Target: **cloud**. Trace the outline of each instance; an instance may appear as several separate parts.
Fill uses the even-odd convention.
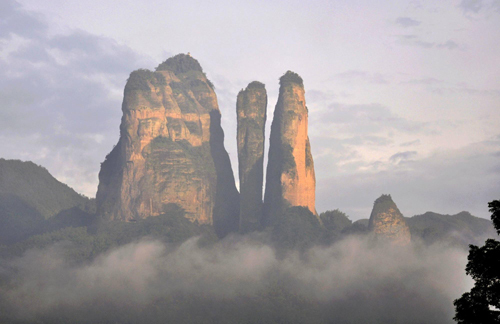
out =
[[[449,50],[453,50],[459,48],[459,46],[456,42],[449,40],[444,43],[438,44],[437,43],[437,48],[444,48]]]
[[[28,251],[24,256],[2,265],[2,277],[10,279],[10,284],[2,287],[0,303],[3,318],[11,320],[31,320],[87,323],[108,321],[133,323],[156,322],[186,322],[190,323],[256,321],[274,322],[278,319],[288,322],[324,323],[333,320],[337,323],[377,323],[381,322],[418,323],[451,323],[454,312],[452,302],[471,286],[471,280],[465,276],[466,251],[437,245],[427,248],[375,245],[363,238],[351,237],[328,247],[316,247],[301,255],[293,252],[278,258],[273,248],[248,238],[229,238],[212,247],[200,248],[194,238],[177,247],[166,246],[156,241],[143,241],[122,246],[98,257],[88,264],[76,265],[65,259],[60,246]]]
[[[406,161],[411,160],[417,156],[417,152],[415,151],[406,151],[402,152],[399,152],[393,155],[389,158],[389,161],[395,164],[399,164]]]
[[[25,11],[17,1],[11,0],[4,0],[0,5],[0,27],[0,38],[9,38],[13,34],[28,38],[32,38],[40,36],[47,32],[48,26],[46,22],[38,15],[36,13]]]
[[[372,207],[369,202],[374,201],[381,193],[390,193],[404,215],[411,216],[431,211],[446,214],[453,214],[466,210],[476,216],[488,218],[487,202],[498,198],[500,191],[500,173],[497,154],[500,149],[500,140],[494,137],[490,140],[474,143],[462,148],[453,150],[440,150],[425,156],[418,156],[412,151],[394,153],[390,159],[373,161],[365,161],[353,158],[353,168],[342,167],[343,172],[333,172],[317,180],[317,210],[324,210],[338,208],[347,213],[355,219],[368,217]],[[330,163],[330,169],[336,170],[336,163]],[[328,192],[327,188],[335,188]],[[328,155],[324,159],[331,159]],[[403,161],[405,163],[393,163]]]
[[[400,45],[409,46],[413,46],[420,47],[426,49],[445,49],[450,50],[461,49],[463,46],[459,44],[452,40],[448,40],[442,43],[438,42],[433,42],[422,40],[419,36],[412,34],[408,34],[404,35],[396,35],[397,39],[396,43]]]
[[[383,105],[375,103],[371,104],[344,104],[339,102],[330,104],[327,108],[320,111],[316,111],[314,115],[310,117],[313,123],[323,131],[323,127],[336,129],[345,134],[371,134],[383,131],[395,130],[413,133],[419,131],[423,131],[426,127],[425,123],[411,121],[401,117],[394,113],[387,107]]]
[[[500,13],[500,0],[461,0],[459,6],[463,11],[465,15],[471,15],[476,16],[484,12],[491,12],[491,11],[495,12]]]
[[[444,81],[435,78],[429,77],[426,78],[416,79],[409,80],[411,81],[403,82],[404,83],[410,84],[425,85],[430,85],[442,83]]]
[[[418,138],[417,140],[409,141],[410,142],[405,142],[400,144],[401,147],[416,146],[421,144],[421,142]]]
[[[0,149],[5,154],[2,158],[19,158],[33,161],[44,166],[54,175],[82,193],[93,196],[97,187],[97,174],[100,164],[117,140],[123,87],[131,70],[149,64],[149,60],[109,38],[92,35],[82,31],[72,31],[66,34],[49,34],[46,22],[41,17],[25,10],[15,1],[2,2],[3,25],[0,39],[9,50],[0,55],[0,134],[2,141]]]
[[[473,87],[468,84],[464,82],[457,83],[449,82],[431,77],[426,77],[424,78],[416,79],[412,79],[408,81],[399,82],[400,84],[404,84],[420,86],[426,86],[426,89],[431,92],[442,95],[465,94],[477,96],[486,96],[491,97],[500,96],[500,89],[481,89]],[[455,45],[451,45],[452,48]]]
[[[459,5],[466,13],[469,12],[477,13],[482,9],[484,5],[483,0],[461,0],[460,5]]]
[[[411,27],[418,26],[422,23],[409,17],[398,17],[395,22],[399,25],[406,28],[407,27]]]

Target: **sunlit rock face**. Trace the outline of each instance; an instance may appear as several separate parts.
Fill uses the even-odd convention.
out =
[[[378,239],[400,245],[405,245],[409,244],[411,240],[411,236],[409,228],[403,216],[392,199],[390,195],[381,195],[375,202],[369,221],[368,230]]]
[[[159,65],[154,72],[147,70],[139,70],[132,72],[125,87],[122,109],[123,115],[120,127],[120,139],[101,166],[97,196],[98,213],[104,220],[120,220],[127,221],[159,215],[166,211],[172,203],[186,210],[186,217],[201,224],[214,224],[219,235],[223,236],[238,227],[239,197],[235,184],[229,158],[223,144],[224,135],[220,123],[220,113],[213,86],[204,73],[199,63],[189,55],[179,54]]]
[[[292,206],[302,206],[308,208],[313,214],[317,215],[315,208],[315,178],[314,165],[308,135],[308,111],[306,105],[304,88],[302,79],[295,73],[289,71],[280,78],[280,88],[278,100],[274,113],[271,129],[269,154],[266,178],[266,187],[264,205],[264,225],[272,224],[277,216],[281,214],[284,208]]]
[[[260,229],[262,217],[263,164],[267,99],[267,94],[264,84],[254,81],[248,85],[246,89],[239,92],[237,99],[237,137],[240,187],[240,232],[245,233]]]

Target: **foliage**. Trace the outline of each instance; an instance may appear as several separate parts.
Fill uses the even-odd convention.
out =
[[[164,62],[159,65],[156,69],[156,71],[160,71],[169,70],[176,74],[185,73],[189,71],[198,71],[203,72],[202,68],[198,61],[189,55],[183,54],[179,54],[168,59]]]
[[[173,94],[178,103],[179,107],[183,113],[195,113],[198,111],[196,102],[190,93],[191,89],[183,82],[172,82],[170,85]]]
[[[455,215],[443,215],[431,212],[428,212],[422,215],[418,215],[405,219],[410,229],[412,239],[419,238],[426,244],[432,244],[438,241],[445,241],[452,245],[467,248],[469,244],[479,244],[484,237],[492,237],[496,234],[491,221],[473,216],[467,212],[461,212]]]
[[[138,69],[140,70],[133,71],[130,75],[127,81],[125,88],[125,92],[131,91],[135,91],[148,92],[151,90],[148,81],[152,83],[156,83],[156,78],[154,72],[146,69]]]
[[[324,227],[328,230],[337,233],[339,233],[346,228],[352,225],[352,222],[345,213],[340,211],[339,208],[331,211],[327,211],[320,214],[320,218]]]
[[[309,139],[307,139],[306,144],[306,149],[305,147],[306,153],[305,151],[306,157],[306,167],[307,169],[312,168],[314,168],[313,158],[312,156],[310,143]]]
[[[279,79],[280,83],[280,86],[284,86],[291,83],[295,83],[303,87],[303,79],[296,73],[289,70]]]
[[[291,145],[287,143],[284,143],[282,147],[283,169],[283,171],[288,173],[293,177],[295,177],[296,173],[296,168],[297,168],[294,156],[293,155],[293,149]]]
[[[303,250],[321,242],[325,236],[325,232],[318,219],[308,208],[300,206],[294,206],[286,209],[278,218],[272,230],[272,238],[275,242],[277,247],[284,250],[295,249]]]
[[[265,89],[265,84],[262,83],[258,81],[254,81],[250,83],[249,83],[246,89],[248,90],[249,89]]]
[[[342,232],[343,235],[360,235],[367,234],[369,230],[368,229],[368,219],[363,219],[365,220],[360,220],[353,222],[353,224],[343,229]]]
[[[17,160],[10,160],[0,159],[0,195],[8,195],[22,201],[25,207],[32,208],[38,212],[46,219],[52,217],[61,211],[76,206],[83,206],[89,203],[89,199],[79,194],[69,187],[55,179],[46,169],[31,162],[24,162]],[[11,211],[2,210],[1,213],[6,216],[7,213],[12,217],[24,214],[20,212],[17,212],[12,205]]]
[[[462,297],[454,301],[456,309],[456,315],[454,318],[459,324],[481,324],[500,323],[500,242],[493,239],[488,239],[482,247],[470,245],[468,261],[466,268],[466,273],[474,279],[475,283],[471,291],[463,294]],[[498,234],[500,234],[500,201],[496,200],[489,203],[489,209],[492,214],[491,218]]]
[[[372,214],[377,214],[390,208],[397,208],[395,204],[392,199],[391,195],[389,194],[382,194],[380,197],[375,200],[374,204],[374,208],[372,212]]]
[[[161,103],[154,99],[151,93],[152,88],[157,91],[163,86],[167,84],[165,77],[160,73],[155,73],[149,70],[145,69],[139,69],[131,73],[125,87],[125,97],[128,107],[136,107],[139,103],[138,98],[138,94],[139,94],[150,103],[150,107],[152,108],[161,106]]]
[[[101,223],[96,229],[92,231],[92,225],[76,227],[66,227],[42,234],[33,236],[22,242],[0,248],[0,257],[11,257],[20,255],[29,249],[46,247],[55,243],[66,243],[62,246],[66,256],[77,262],[87,261],[112,248],[136,241],[146,237],[159,240],[166,243],[180,243],[194,236],[202,236],[200,242],[204,244],[210,244],[218,239],[210,226],[192,223],[184,216],[185,212],[179,208],[170,208],[165,214],[131,222],[113,221]]]

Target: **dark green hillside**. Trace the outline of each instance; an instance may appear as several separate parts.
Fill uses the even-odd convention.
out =
[[[352,225],[352,221],[348,217],[347,215],[338,209],[334,209],[336,210],[327,211],[320,214],[320,219],[324,227],[328,230],[337,233],[335,234],[340,234],[344,229]]]
[[[66,226],[65,224],[77,218],[76,222],[78,226],[88,214],[82,210],[91,211],[92,201],[78,194],[71,188],[55,179],[46,169],[31,162],[24,162],[17,160],[10,160],[0,159],[0,244],[8,244],[25,239],[32,235]],[[78,211],[68,211],[77,206]]]
[[[494,237],[496,234],[491,221],[486,219],[480,218],[473,216],[468,212],[463,211],[455,215],[443,215],[432,212],[428,212],[422,215],[418,215],[405,219],[410,228],[412,239],[421,238],[426,244],[431,244],[438,241],[442,241],[466,247],[470,244],[478,244],[483,242],[485,237]]]
[[[17,160],[10,160],[0,159],[0,195],[14,195],[36,210],[46,219],[50,218],[63,210],[71,208],[78,205],[85,205],[88,201],[88,199],[79,194],[69,187],[55,179],[46,169],[31,162],[24,162]]]
[[[0,246],[0,258],[7,258],[19,256],[29,249],[46,247],[59,242],[64,255],[74,262],[85,262],[108,250],[145,238],[154,239],[167,243],[181,243],[192,237],[201,236],[199,244],[203,245],[210,244],[217,241],[217,237],[212,227],[191,222],[186,218],[183,209],[173,207],[165,214],[132,222],[112,221],[102,223],[96,228],[82,223],[80,227],[76,227],[77,222],[73,219],[68,226],[60,226],[57,230],[47,231],[42,234],[32,236],[24,241],[9,245]],[[71,215],[63,215],[62,220],[71,221],[71,217],[76,218],[74,211]],[[49,226],[50,221],[45,221],[45,227]]]

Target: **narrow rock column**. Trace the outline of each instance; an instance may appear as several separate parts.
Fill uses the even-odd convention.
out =
[[[246,233],[257,230],[261,227],[262,213],[263,169],[263,163],[267,99],[267,94],[264,84],[254,81],[248,85],[246,89],[239,92],[237,99],[237,137],[240,185],[240,233]]]
[[[280,78],[280,90],[271,128],[269,154],[266,178],[266,187],[264,203],[264,226],[271,225],[283,213],[284,209],[294,206],[302,206],[308,208],[313,214],[317,215],[315,208],[315,178],[314,165],[308,135],[308,112],[305,100],[305,93],[302,78],[296,73],[289,71]]]

